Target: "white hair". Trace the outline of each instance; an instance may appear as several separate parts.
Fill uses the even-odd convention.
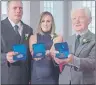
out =
[[[80,8],[72,9],[71,13],[71,17],[72,17],[72,13],[77,10],[84,10],[84,11],[89,18],[92,18],[91,12],[89,8],[87,7],[84,7]]]

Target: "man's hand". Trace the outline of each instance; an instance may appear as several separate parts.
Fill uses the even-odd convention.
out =
[[[11,51],[12,52],[8,52],[6,56],[8,62],[12,63],[16,62],[13,60],[13,56],[19,53],[15,52]]]
[[[71,63],[73,60],[73,56],[74,55],[70,54],[69,53],[68,58],[64,59],[61,59],[54,57],[55,62],[58,64],[64,63],[65,64]]]
[[[29,85],[31,85],[31,79],[29,82]]]

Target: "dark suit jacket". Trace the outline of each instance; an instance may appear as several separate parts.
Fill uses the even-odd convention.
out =
[[[18,61],[13,63],[9,63],[6,59],[6,53],[10,51],[12,51],[12,46],[15,44],[26,44],[29,48],[28,43],[29,39],[25,40],[25,35],[28,34],[28,39],[30,35],[34,33],[33,32],[32,28],[25,24],[21,21],[23,26],[23,30],[20,42],[18,42],[18,37],[17,39],[16,34],[11,24],[8,19],[7,17],[5,20],[1,21],[1,83],[4,84],[28,84],[28,79],[29,75],[27,74],[31,73],[29,71],[29,66],[31,58],[29,53],[29,49],[28,52],[28,53],[26,61]]]

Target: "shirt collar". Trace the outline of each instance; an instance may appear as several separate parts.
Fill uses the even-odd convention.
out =
[[[8,18],[13,28],[15,25],[18,25],[20,29],[21,25],[21,22],[20,22],[17,24],[16,24]]]
[[[76,32],[76,36],[79,35],[81,36],[87,33],[88,32],[88,28],[87,30],[85,30],[82,32]]]

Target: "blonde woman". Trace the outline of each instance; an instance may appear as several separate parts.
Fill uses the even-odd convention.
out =
[[[32,67],[31,71],[32,69],[31,74],[31,84],[58,84],[59,72],[59,71],[58,67],[54,66],[54,64],[52,60],[53,59],[51,55],[51,52],[55,51],[54,50],[54,43],[61,42],[63,41],[63,39],[59,34],[58,36],[55,32],[55,26],[54,19],[51,13],[46,11],[47,12],[43,12],[41,15],[38,27],[38,32],[30,37],[29,44],[30,51],[33,57],[34,52],[33,54],[33,52],[32,45],[38,43],[44,43],[47,51],[46,52],[46,56],[43,58],[32,58]]]

